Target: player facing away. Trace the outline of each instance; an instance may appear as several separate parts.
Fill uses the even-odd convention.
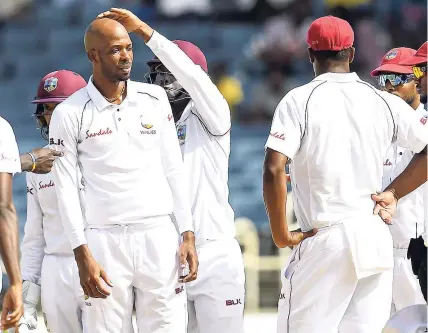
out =
[[[58,202],[52,173],[43,174],[27,173],[26,177],[27,185],[27,218],[21,250],[21,268],[23,284],[23,295],[25,311],[20,323],[19,332],[37,331],[37,305],[41,296],[42,307],[46,325],[51,333],[75,333],[82,332],[82,321],[81,317],[84,295],[78,281],[78,274],[73,252],[61,222],[58,207]],[[37,104],[35,116],[44,138],[48,140],[48,127],[53,113],[58,104],[80,89],[86,86],[86,82],[79,74],[66,70],[58,70],[50,73],[43,77],[39,84],[36,98],[31,102]],[[79,192],[82,196],[83,187],[82,185]],[[51,141],[52,146],[57,144]]]
[[[14,174],[21,171],[19,151],[13,130],[9,123],[0,116],[0,251],[2,260],[6,269],[10,285],[4,297],[3,302],[0,327],[1,331],[11,328],[16,327],[23,313],[22,290],[22,286],[21,273],[19,267],[18,225],[16,212],[12,197],[12,179]],[[0,291],[1,289],[2,278],[0,275]]]
[[[389,229],[380,216],[373,214],[374,203],[370,195],[381,190],[384,158],[392,142],[418,153],[422,151],[428,142],[428,130],[415,118],[409,105],[397,96],[378,90],[349,71],[354,55],[354,33],[348,22],[332,16],[316,19],[309,28],[307,37],[309,58],[314,67],[315,77],[311,82],[290,91],[278,105],[267,142],[263,181],[265,203],[274,240],[278,247],[295,246],[284,272],[281,300],[278,306],[278,333],[340,332],[353,333],[367,333],[380,332],[390,316],[392,293],[392,272],[393,264],[392,239]],[[289,159],[295,212],[303,232],[289,232],[286,219],[286,183],[285,166]],[[382,210],[381,215],[388,221],[392,218],[388,211]]]
[[[53,172],[61,219],[75,256],[84,293],[89,297],[85,309],[84,331],[95,333],[132,331],[131,319],[134,302],[139,333],[185,333],[185,296],[183,283],[196,278],[197,258],[194,242],[194,230],[184,174],[183,164],[170,106],[165,92],[161,87],[129,80],[133,58],[132,42],[125,28],[119,23],[110,19],[98,19],[90,24],[85,35],[85,46],[88,57],[92,63],[93,73],[86,87],[75,93],[57,107],[52,117],[49,130],[50,140],[56,148],[64,152],[64,156],[57,160]],[[87,225],[85,229],[78,192],[77,167],[81,170],[85,187],[85,212]],[[180,264],[185,265],[187,260],[191,272],[180,279]],[[171,217],[172,213],[176,221],[177,229]]]
[[[413,273],[410,261],[407,257],[409,243],[411,238],[418,237],[423,234],[424,230],[425,207],[428,203],[424,199],[424,193],[427,185],[423,185],[403,198],[397,206],[397,211],[393,218],[393,224],[389,226],[393,240],[394,268],[392,302],[391,314],[406,307],[417,304],[426,304],[416,277]],[[420,100],[420,96],[417,92],[415,78],[411,66],[400,65],[400,61],[413,56],[417,50],[401,47],[392,49],[385,54],[379,67],[372,71],[371,75],[377,77],[380,89],[384,90],[401,98],[415,110],[415,115],[419,120],[428,119],[428,114]],[[384,165],[384,179],[382,189],[390,184],[395,177],[399,175],[410,162],[414,154],[410,151],[393,144],[389,150]]]
[[[227,102],[208,76],[208,66],[204,55],[198,47],[187,41],[170,41],[137,18],[132,12],[122,9],[112,9],[99,16],[116,19],[126,27],[128,32],[132,31],[143,39],[157,58],[148,62],[150,72],[147,80],[164,88],[167,93],[172,109],[184,162],[186,182],[190,187],[190,197],[199,263],[198,279],[186,284],[186,290],[188,301],[188,332],[212,333],[219,332],[243,332],[243,316],[245,292],[245,276],[241,250],[235,237],[234,214],[228,200],[228,162],[230,150],[230,139],[231,117]]]

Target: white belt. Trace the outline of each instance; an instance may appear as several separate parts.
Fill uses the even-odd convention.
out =
[[[393,251],[394,258],[395,257],[400,257],[407,258],[407,256],[408,248],[395,248],[394,246]]]

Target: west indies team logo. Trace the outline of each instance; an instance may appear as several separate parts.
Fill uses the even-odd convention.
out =
[[[58,78],[54,77],[49,77],[51,78],[46,79],[44,83],[44,90],[48,92],[50,92],[56,89],[58,84]]]
[[[397,54],[398,54],[398,50],[396,49],[394,49],[392,50],[386,54],[384,58],[387,60],[391,60],[395,58],[396,58]]]

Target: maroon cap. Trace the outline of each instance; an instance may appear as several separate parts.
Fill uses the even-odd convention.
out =
[[[372,76],[378,76],[382,72],[388,72],[402,74],[413,74],[412,66],[399,64],[400,62],[407,58],[412,57],[416,52],[416,50],[410,48],[400,47],[389,50],[382,59],[380,66],[373,70],[371,73]]]
[[[327,16],[316,19],[310,26],[307,35],[307,43],[310,48],[316,51],[340,51],[351,47],[354,42],[354,33],[352,28],[348,22],[342,19],[332,16]]]
[[[192,43],[187,41],[179,40],[174,40],[173,42],[197,65],[198,65],[206,72],[208,72],[208,67],[206,58],[202,51],[195,45]],[[150,65],[156,63],[160,63],[160,60],[156,57],[152,60],[151,60],[146,64]]]
[[[51,103],[62,102],[74,93],[87,85],[87,82],[78,74],[74,72],[67,70],[58,70],[50,73],[43,77],[39,84],[36,98],[30,103]]]
[[[427,62],[428,42],[425,42],[416,52],[412,57],[405,59],[401,62],[401,65],[408,65],[412,66],[427,63]]]

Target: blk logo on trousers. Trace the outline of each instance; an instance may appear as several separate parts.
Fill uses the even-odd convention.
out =
[[[235,299],[237,300],[226,300],[226,306],[231,306],[235,305],[242,304],[240,299]]]

